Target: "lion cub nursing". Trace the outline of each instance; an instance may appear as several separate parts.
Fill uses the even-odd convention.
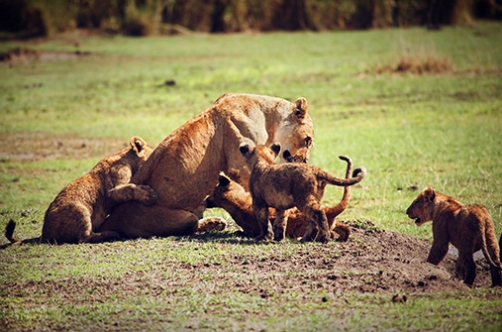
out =
[[[251,194],[245,190],[242,186],[224,175],[220,175],[219,182],[213,193],[206,200],[206,207],[210,208],[217,207],[221,207],[227,211],[248,236],[255,237],[260,234],[260,228],[253,211]],[[350,186],[345,186],[342,199],[337,205],[330,207],[322,207],[327,217],[331,237],[336,238],[334,233],[338,233],[337,241],[343,242],[347,241],[350,234],[350,227],[334,219],[345,210],[348,205],[351,193]],[[305,234],[307,222],[305,215],[295,207],[288,211],[286,230],[286,236],[297,239]],[[346,179],[350,178],[352,171],[352,161],[349,157],[341,156],[340,159],[347,161]],[[273,224],[275,217],[275,210],[271,208],[269,211],[269,217]],[[294,156],[290,161],[299,161],[303,162],[304,158]]]
[[[70,183],[58,194],[47,210],[45,214],[41,237],[22,241],[18,240],[14,235],[15,222],[11,220],[7,225],[5,234],[11,243],[36,242],[65,243],[101,242],[112,240],[120,236],[115,232],[101,232],[97,231],[114,206],[118,203],[133,200],[149,205],[154,204],[158,198],[156,192],[147,185],[137,185],[129,183],[132,176],[147,159],[153,150],[141,137],[133,136],[130,142],[130,147],[126,148],[115,154],[105,158],[97,163],[90,172]]]
[[[492,286],[502,286],[501,263],[499,257],[500,251],[495,234],[493,221],[487,209],[478,204],[465,205],[428,187],[424,189],[412,203],[406,212],[410,219],[415,219],[416,224],[420,226],[431,219],[433,223],[433,243],[427,261],[436,265],[440,263],[448,251],[449,242],[459,250],[459,257],[456,264],[457,274],[463,278],[464,283],[472,285],[476,276],[476,266],[473,259],[473,253],[481,249],[490,266]]]
[[[342,179],[335,177],[316,167],[305,163],[294,163],[278,164],[274,161],[280,149],[279,145],[275,144],[270,148],[263,145],[258,145],[253,148],[246,144],[241,144],[240,151],[245,158],[251,171],[249,187],[252,198],[252,206],[260,228],[260,233],[256,240],[282,240],[285,235],[287,217],[286,210],[296,206],[305,216],[307,220],[306,229],[301,241],[313,241],[326,242],[331,238],[326,214],[322,208],[320,201],[327,183],[342,186],[349,186],[360,182],[366,175],[365,167],[356,169],[354,178]],[[276,208],[276,213],[273,228],[269,221],[269,207]]]

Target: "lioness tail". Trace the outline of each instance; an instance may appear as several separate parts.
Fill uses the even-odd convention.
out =
[[[16,222],[15,221],[11,219],[6,226],[4,234],[7,239],[9,240],[10,244],[4,245],[1,246],[0,249],[4,249],[8,246],[10,245],[14,245],[30,243],[40,243],[41,237],[33,238],[31,239],[21,240],[14,235],[14,231],[16,226]]]

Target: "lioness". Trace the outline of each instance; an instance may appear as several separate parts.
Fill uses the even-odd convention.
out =
[[[433,220],[433,243],[427,261],[435,265],[439,264],[447,254],[449,242],[459,250],[459,257],[456,264],[456,272],[462,277],[465,284],[472,285],[476,276],[476,265],[473,259],[473,253],[481,249],[490,266],[492,286],[502,286],[501,263],[499,257],[499,249],[494,231],[494,226],[491,216],[486,208],[478,204],[464,205],[452,198],[438,192],[430,187],[426,187],[418,196],[408,208],[406,212],[409,218],[414,219],[417,226],[422,226],[425,222]]]
[[[255,237],[260,234],[260,227],[256,219],[252,206],[252,198],[250,193],[244,190],[244,188],[224,175],[220,175],[219,181],[218,185],[214,191],[206,200],[206,205],[208,208],[215,207],[221,207],[227,211],[248,236]],[[351,193],[350,186],[345,186],[342,200],[336,205],[332,207],[322,207],[325,213],[328,221],[328,226],[333,239],[336,233],[339,235],[337,241],[346,242],[350,234],[350,227],[334,219],[345,210],[348,205]],[[307,221],[305,215],[295,207],[288,211],[288,216],[286,228],[286,236],[296,239],[303,236],[306,230]],[[352,171],[352,159],[340,155],[340,159],[347,161],[346,179],[350,178]],[[269,218],[274,224],[275,216],[275,209],[269,209]],[[303,161],[303,157],[293,157],[292,160]]]
[[[306,229],[301,241],[316,241],[325,242],[330,239],[330,235],[327,217],[320,203],[326,183],[342,186],[350,186],[359,182],[367,175],[364,167],[356,169],[354,177],[347,179],[340,179],[314,166],[304,163],[289,163],[277,164],[273,162],[280,150],[280,146],[276,143],[270,148],[262,144],[252,148],[246,142],[240,145],[240,152],[245,156],[249,166],[252,170],[249,185],[252,201],[253,210],[260,226],[260,233],[256,240],[282,240],[285,235],[287,216],[286,211],[295,206],[306,216],[307,222]],[[276,208],[276,213],[273,228],[269,220],[269,207]]]
[[[216,100],[213,105],[187,122],[168,136],[154,151],[151,156],[132,179],[133,184],[148,184],[159,194],[159,200],[154,206],[146,206],[133,202],[117,206],[102,226],[102,231],[116,231],[124,237],[132,238],[157,236],[184,235],[191,234],[204,227],[206,223],[204,219],[199,222],[202,215],[200,207],[204,205],[204,199],[213,191],[216,186],[220,172],[224,172],[242,183],[246,183],[250,172],[243,157],[237,149],[243,137],[255,143],[270,144],[276,141],[281,143],[284,153],[295,155],[298,149],[306,148],[309,152],[313,142],[313,124],[308,112],[308,106],[306,98],[300,98],[294,103],[278,98],[268,96],[247,94],[225,94]],[[281,153],[281,160],[285,158]]]
[[[111,231],[98,232],[96,231],[116,204],[127,201],[134,200],[149,205],[154,204],[157,199],[157,193],[147,185],[137,185],[129,183],[132,176],[147,159],[153,150],[141,137],[133,136],[130,142],[130,146],[113,155],[105,158],[97,163],[90,172],[70,183],[62,189],[48,208],[45,214],[41,237],[22,241],[18,240],[13,234],[15,226],[15,222],[11,220],[6,227],[6,236],[11,243],[24,242],[75,243],[110,241],[119,237],[118,233]]]

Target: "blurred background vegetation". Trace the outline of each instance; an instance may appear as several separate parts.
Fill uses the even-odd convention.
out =
[[[106,33],[142,36],[162,34],[185,33],[190,31],[209,32],[237,32],[283,30],[289,31],[302,30],[322,31],[327,30],[362,29],[424,25],[431,29],[438,29],[443,25],[474,25],[476,19],[502,19],[502,0],[296,0],[0,0],[0,28],[2,39],[39,37],[79,29],[90,29]]]

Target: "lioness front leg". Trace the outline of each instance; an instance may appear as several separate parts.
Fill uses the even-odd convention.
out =
[[[143,203],[147,205],[151,205],[155,204],[158,199],[158,195],[154,189],[147,185],[138,185],[131,183],[119,185],[109,190],[108,194],[110,199],[116,204],[132,200],[138,201]]]

